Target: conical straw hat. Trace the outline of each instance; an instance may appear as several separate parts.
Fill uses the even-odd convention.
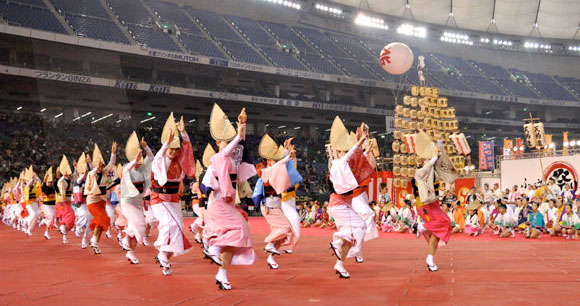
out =
[[[347,151],[350,149],[349,144],[349,133],[344,124],[342,120],[339,116],[336,116],[333,122],[330,133],[330,143],[335,150],[340,151]]]
[[[163,144],[168,141],[170,134],[171,131],[173,131],[174,137],[172,141],[169,146],[172,149],[177,149],[181,147],[179,135],[179,133],[176,126],[174,116],[172,111],[167,119],[162,132],[161,141]]]
[[[274,140],[266,133],[262,138],[258,147],[258,151],[261,157],[267,159],[276,161],[281,160],[284,156],[284,149],[282,146],[278,146]]]
[[[82,153],[77,162],[77,164],[76,169],[79,174],[83,174],[86,173],[88,166],[86,160],[85,153]]]
[[[72,173],[72,171],[69,163],[68,160],[64,154],[63,155],[62,159],[59,165],[58,171],[63,175],[71,175]]]
[[[227,116],[217,103],[215,102],[211,112],[210,119],[210,133],[213,139],[220,141],[228,141],[232,139],[236,136],[236,131],[234,127],[230,121]]]
[[[435,156],[436,152],[436,146],[428,135],[423,131],[419,131],[417,135],[416,144],[416,152],[419,157],[423,159],[430,159]]]
[[[135,131],[132,132],[134,133],[132,133],[127,141],[125,148],[125,153],[128,160],[131,161],[135,160],[140,149],[140,145],[138,137]]]
[[[207,144],[206,149],[205,147],[202,159],[203,166],[207,168],[210,166],[211,166],[211,158],[216,152],[211,145],[212,144]]]
[[[93,152],[92,157],[92,162],[95,167],[97,167],[101,161],[102,162],[104,163],[104,160],[101,152],[97,144],[95,143]]]

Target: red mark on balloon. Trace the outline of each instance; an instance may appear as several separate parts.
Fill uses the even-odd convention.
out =
[[[384,48],[382,53],[380,57],[381,65],[391,64],[389,63],[391,63],[389,54],[391,53],[390,48]]]

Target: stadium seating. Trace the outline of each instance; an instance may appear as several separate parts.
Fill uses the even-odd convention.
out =
[[[475,68],[480,70],[486,76],[497,84],[502,86],[509,94],[517,96],[532,98],[539,98],[539,96],[530,89],[527,85],[522,82],[517,82],[513,80],[511,75],[505,68],[498,66],[485,63],[478,62],[473,60],[469,61]]]
[[[148,26],[142,25],[127,24],[128,28],[135,40],[148,47],[153,48],[167,50],[171,51],[180,52],[181,50],[175,43],[168,34],[164,33],[159,30],[156,30]]]
[[[273,47],[276,42],[274,38],[267,33],[256,21],[246,18],[228,15],[223,16],[231,23],[233,27],[237,29],[243,37],[244,37],[254,45],[267,46]]]
[[[570,91],[576,95],[576,97],[580,97],[580,79],[578,79],[567,77],[563,77],[555,76],[554,78],[559,82],[567,87]]]
[[[106,0],[110,7],[119,19],[124,23],[136,24],[143,25],[150,25],[154,23],[154,19],[145,8],[146,7],[142,6],[140,1],[130,0]]]
[[[281,43],[286,44],[291,44],[301,52],[299,53],[318,53],[310,45],[303,40],[287,25],[267,22],[258,22]]]
[[[298,60],[290,53],[285,52],[278,49],[274,47],[270,47],[262,46],[261,49],[264,53],[276,67],[286,68],[291,69],[308,71],[308,69]]]
[[[99,1],[91,0],[50,0],[57,10],[58,10],[62,13],[71,13],[79,15],[83,15],[102,18],[109,19],[109,15],[105,9]]]
[[[111,11],[128,30],[137,43],[152,48],[183,52],[171,35],[160,30],[156,24],[157,19],[163,23],[176,25],[179,30],[177,38],[188,51],[193,54],[277,67],[375,80],[387,80],[399,83],[418,83],[416,64],[406,74],[398,76],[385,73],[378,64],[378,57],[386,41],[392,41],[388,32],[382,31],[368,37],[350,35],[333,31],[261,21],[230,15],[223,15],[187,6],[181,7],[174,3],[156,0],[136,1],[130,0],[104,0],[108,4],[103,6],[99,0],[49,0],[77,35],[90,38],[128,44],[129,40],[110,16]],[[563,100],[577,100],[580,96],[580,80],[572,78],[551,77],[545,74],[527,72],[442,54],[425,52],[411,45],[415,56],[424,55],[426,66],[424,71],[428,84],[454,90],[473,91],[485,94],[508,95],[540,99]],[[65,29],[47,6],[44,0],[0,0],[0,15],[7,24],[66,34]],[[281,45],[288,45],[290,50],[281,50]]]
[[[317,30],[308,28],[300,27],[295,27],[295,30],[299,33],[314,46],[321,53],[326,56],[343,58],[347,58],[351,57],[342,49],[335,44],[327,37]]]
[[[12,0],[9,2],[16,2],[22,4],[26,4],[30,6],[46,7],[45,2],[44,4],[43,0],[16,0],[12,1]],[[2,2],[6,2],[8,1],[4,1]]]
[[[247,44],[243,42],[227,40],[223,39],[218,41],[224,49],[228,52],[232,58],[238,61],[252,63],[256,64],[267,65],[266,61],[253,49]]]
[[[241,41],[241,37],[237,35],[234,29],[229,26],[221,16],[215,13],[197,9],[195,9],[189,6],[184,7],[204,29],[207,32],[216,40],[222,40],[224,39],[234,41]]]
[[[155,0],[150,0],[148,3],[152,9],[164,23],[173,23],[179,28],[180,32],[185,32],[190,34],[199,35],[203,35],[202,31],[193,23],[191,19],[186,13],[183,9],[174,3],[166,2]]]
[[[334,41],[336,45],[340,46],[345,49],[351,56],[348,57],[354,57],[360,60],[367,62],[371,62],[376,63],[378,60],[378,55],[376,56],[371,55],[370,51],[364,47],[360,42],[353,37],[331,32],[326,32],[327,36]]]
[[[152,48],[161,49],[170,51],[181,52],[181,50],[171,38],[169,34],[162,32],[155,23],[155,19],[139,1],[127,0],[106,0],[111,9],[122,23],[126,25],[133,38],[140,44]]]
[[[368,79],[377,79],[379,78],[367,70],[364,63],[356,61],[352,59],[341,58],[336,60],[338,65],[340,65],[350,76]]]
[[[318,54],[310,53],[302,53],[298,56],[306,63],[307,63],[312,70],[319,73],[332,74],[339,75],[343,75],[343,73],[326,59],[322,56]]]
[[[66,31],[55,16],[53,14],[44,4],[41,0],[36,1],[30,0],[20,1],[25,3],[20,3],[12,1],[8,2],[2,1],[0,3],[0,16],[11,25],[32,28],[47,31],[66,34]]]
[[[113,21],[105,9],[99,1],[89,0],[50,0],[57,10],[65,19],[69,25],[78,36],[102,40],[128,44],[129,42],[123,33]]]
[[[440,53],[432,53],[431,56],[439,60],[439,61],[445,68],[452,69],[459,73],[456,77],[459,81],[467,84],[471,88],[480,93],[497,94],[505,95],[506,93],[498,86],[486,78],[477,70],[462,59],[457,57],[448,56]]]
[[[203,35],[197,35],[182,33],[179,38],[183,45],[193,54],[213,57],[226,59],[225,53],[218,48],[212,41]]]
[[[240,34],[242,36],[256,47],[261,50],[264,55],[277,67],[299,70],[309,71],[306,67],[290,53],[281,50],[273,36],[272,36],[262,27],[255,21],[250,19],[234,16],[226,15],[225,17]]]
[[[558,84],[550,77],[544,74],[538,73],[534,73],[526,72],[515,69],[510,69],[511,73],[518,76],[523,77],[541,94],[546,98],[556,100],[573,100],[577,99],[566,90]]]
[[[123,33],[115,23],[109,19],[105,19],[94,17],[65,13],[64,17],[74,31],[80,36],[96,39],[128,44],[129,42]]]

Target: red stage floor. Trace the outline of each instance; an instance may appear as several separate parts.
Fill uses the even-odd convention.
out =
[[[234,305],[515,305],[578,305],[580,283],[579,242],[543,236],[539,241],[522,241],[523,239],[499,239],[488,234],[482,237],[453,236],[450,245],[441,248],[436,258],[440,271],[435,273],[428,272],[425,264],[426,244],[424,240],[417,240],[409,234],[387,234],[364,245],[365,262],[357,265],[352,259],[346,263],[352,279],[338,279],[332,269],[334,260],[328,247],[332,230],[305,229],[295,253],[277,258],[281,270],[270,270],[266,264],[264,252],[258,252],[259,262],[252,266],[236,266],[230,269],[229,277],[234,289],[228,292],[219,291],[214,280],[217,267],[203,260],[199,248],[174,260],[172,277],[164,277],[153,261],[156,252],[153,247],[139,247],[136,253],[142,263],[135,266],[129,265],[115,239],[101,241],[102,255],[94,256],[91,249],[81,250],[79,238],[71,237],[68,245],[61,245],[60,235],[54,232],[52,240],[46,242],[38,228],[30,239],[22,233],[0,224],[0,305]],[[251,224],[256,252],[262,249],[267,226],[262,218],[251,218]]]

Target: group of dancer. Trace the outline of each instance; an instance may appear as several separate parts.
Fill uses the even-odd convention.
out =
[[[303,179],[297,170],[296,152],[291,137],[280,146],[267,134],[263,136],[258,148],[259,155],[268,162],[262,167],[254,167],[245,139],[247,116],[245,109],[241,110],[235,128],[218,104],[214,104],[210,117],[210,132],[218,150],[208,143],[202,158],[203,164],[194,160],[193,149],[182,118],[176,123],[172,113],[167,120],[161,136],[162,146],[154,155],[144,138],[139,139],[134,131],[125,145],[126,165],[117,164],[117,143],[112,143],[110,160],[106,164],[96,143],[92,156],[82,154],[72,169],[65,155],[53,176],[52,166],[41,179],[35,174],[32,166],[5,184],[2,191],[3,222],[31,236],[41,210],[43,215],[39,225],[45,227],[44,238],[51,239],[52,228],[58,228],[64,244],[68,243],[68,233],[72,231],[81,238],[81,248],[90,246],[95,254],[101,254],[99,244],[103,231],[109,238],[112,225],[118,229],[118,239],[130,264],[139,264],[136,249],[138,244],[148,244],[147,237],[156,225],[159,233],[154,244],[158,251],[155,259],[164,275],[172,275],[171,258],[190,252],[193,246],[186,237],[182,215],[181,199],[185,176],[192,178],[193,208],[198,217],[190,227],[206,258],[219,266],[215,279],[220,289],[229,291],[232,287],[227,275],[231,265],[252,265],[256,260],[247,214],[237,206],[242,198],[251,197],[270,226],[270,232],[264,240],[264,250],[268,255],[266,262],[271,269],[281,268],[274,256],[293,253],[300,236],[301,221],[296,208],[296,190]],[[333,268],[342,279],[351,277],[345,266],[346,258],[354,258],[357,263],[363,263],[362,243],[379,237],[373,211],[369,206],[368,188],[365,184],[375,171],[373,148],[375,142],[369,141],[369,128],[363,123],[353,132],[349,132],[338,115],[333,123],[327,148],[329,173],[327,181],[332,191],[327,212],[333,219],[337,228],[329,247],[337,258]],[[434,166],[440,155],[440,149],[432,142],[428,149],[431,154],[416,175],[418,213],[422,220],[416,229],[417,237],[422,235],[428,240],[429,250],[426,261],[429,271],[437,271],[433,258],[439,241],[448,242],[451,231],[451,223],[440,207],[434,191]],[[256,175],[260,176],[252,192],[248,180]]]

